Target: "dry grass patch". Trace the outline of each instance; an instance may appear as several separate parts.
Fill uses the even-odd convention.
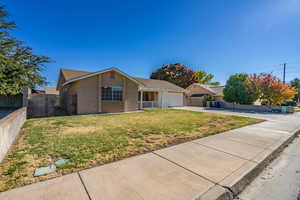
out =
[[[232,129],[260,122],[261,120],[243,117],[214,114],[180,110],[166,109],[164,110],[153,110],[142,112],[122,114],[106,115],[98,115],[55,117],[49,118],[31,119],[26,122],[20,134],[20,137],[4,161],[0,166],[0,191],[4,191],[16,187],[46,179],[118,160],[131,156],[147,152],[191,140],[218,133]],[[71,161],[59,168],[56,173],[39,177],[33,177],[34,170],[39,167],[43,167],[53,163],[56,159],[68,158]]]

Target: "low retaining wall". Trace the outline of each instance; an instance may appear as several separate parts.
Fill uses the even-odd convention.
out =
[[[211,104],[216,105],[215,107],[218,107],[226,109],[231,109],[242,110],[258,112],[273,112],[290,113],[294,113],[294,108],[290,106],[272,106],[254,105],[244,105],[229,103],[222,101],[217,101]]]
[[[6,154],[17,137],[21,128],[26,120],[27,112],[26,107],[23,107],[11,113],[5,117],[0,120],[0,162],[3,160]]]

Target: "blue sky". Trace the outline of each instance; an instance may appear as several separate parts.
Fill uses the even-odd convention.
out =
[[[271,72],[282,78],[282,63],[287,62],[287,80],[300,76],[300,0],[294,0],[154,0],[109,0],[105,1],[97,0],[51,0],[42,1],[38,0],[18,1],[5,0],[0,3],[5,5],[13,20],[17,23],[18,28],[13,34],[20,40],[25,41],[27,45],[33,47],[36,54],[50,56],[55,62],[47,65],[47,69],[43,72],[52,86],[56,84],[58,73],[61,67],[81,70],[94,71],[114,66],[131,75],[143,77],[149,77],[152,71],[164,64],[179,62],[189,66],[195,70],[204,70],[215,75],[215,80],[224,83],[231,74],[242,72],[250,73]]]

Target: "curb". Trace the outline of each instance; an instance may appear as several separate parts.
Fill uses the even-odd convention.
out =
[[[280,144],[275,145],[274,149],[269,149],[270,153],[266,154],[256,165],[251,166],[249,170],[245,173],[244,173],[233,183],[229,185],[216,185],[207,192],[204,194],[199,198],[195,199],[196,200],[232,200],[241,192],[246,188],[246,186],[252,182],[268,165],[269,163],[279,156],[282,151],[300,134],[300,127],[297,127],[289,137],[284,140],[282,140]],[[250,166],[246,166],[244,167],[248,167]]]
[[[232,200],[234,198],[231,191],[228,189],[219,185],[215,185],[205,193],[198,198],[194,199],[197,200]]]

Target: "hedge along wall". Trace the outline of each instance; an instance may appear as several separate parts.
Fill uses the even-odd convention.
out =
[[[2,162],[2,161],[12,145],[19,134],[21,128],[26,120],[27,112],[26,106],[11,113],[5,117],[0,120],[0,162]]]

